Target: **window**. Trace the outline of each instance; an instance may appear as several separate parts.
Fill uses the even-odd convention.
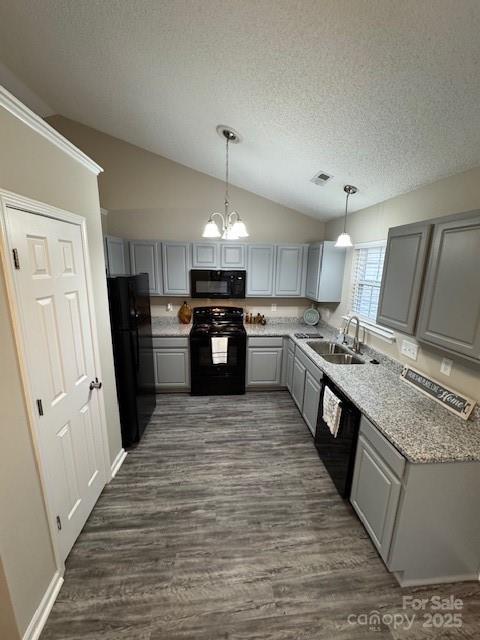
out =
[[[384,243],[370,243],[365,246],[356,246],[354,252],[352,274],[352,301],[351,303],[352,313],[367,321],[376,323],[377,312],[386,244]]]

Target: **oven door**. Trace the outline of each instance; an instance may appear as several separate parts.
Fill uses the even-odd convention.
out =
[[[208,298],[212,299],[227,298],[245,298],[246,271],[200,270],[191,270],[190,274],[191,286],[191,298]]]
[[[191,389],[192,395],[240,394],[245,392],[246,342],[246,335],[230,335],[226,333],[218,332],[212,335],[190,336]],[[214,364],[212,359],[211,336],[229,336],[226,363]]]

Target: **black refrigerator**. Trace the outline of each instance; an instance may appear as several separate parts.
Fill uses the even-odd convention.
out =
[[[156,403],[149,288],[148,274],[141,274],[133,276],[108,277],[108,290],[113,349],[118,401],[119,405],[123,447],[130,447],[139,442],[154,410]]]

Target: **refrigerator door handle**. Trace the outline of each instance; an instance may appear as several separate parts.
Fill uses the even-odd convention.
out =
[[[137,372],[138,372],[140,367],[139,354],[139,335],[138,326],[135,331],[136,337],[136,358]]]

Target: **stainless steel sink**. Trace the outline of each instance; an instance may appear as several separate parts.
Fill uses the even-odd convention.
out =
[[[355,364],[365,364],[365,361],[352,352],[346,347],[335,342],[323,341],[308,341],[306,344],[327,361],[333,364],[342,364],[346,365]]]
[[[310,347],[320,355],[322,356],[330,354],[348,354],[349,350],[344,346],[334,342],[324,341],[308,341],[307,344]]]
[[[333,364],[344,365],[365,364],[365,361],[355,355],[348,353],[337,353],[333,354],[326,354],[321,356],[327,361]]]

